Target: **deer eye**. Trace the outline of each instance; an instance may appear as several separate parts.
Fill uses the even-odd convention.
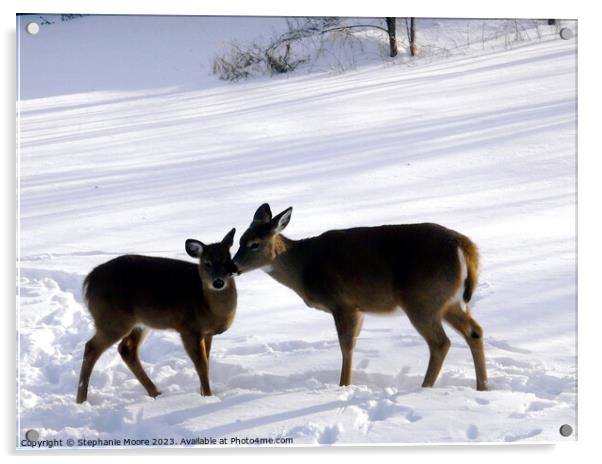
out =
[[[249,245],[249,248],[252,250],[257,250],[259,247],[259,243],[255,242]]]
[[[207,269],[211,269],[212,267],[212,263],[208,261],[206,261],[205,263],[204,261],[204,265]]]

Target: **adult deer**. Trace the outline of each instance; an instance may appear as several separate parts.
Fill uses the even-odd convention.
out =
[[[477,282],[478,252],[474,243],[464,235],[436,224],[389,225],[328,231],[318,236],[299,240],[292,240],[280,234],[290,221],[292,207],[273,217],[268,204],[263,204],[257,210],[251,224],[240,238],[240,247],[232,260],[240,273],[261,268],[273,278],[296,292],[308,306],[329,312],[333,315],[342,353],[341,386],[351,384],[352,355],[356,339],[360,331],[364,313],[390,313],[399,307],[404,310],[412,324],[429,345],[430,357],[423,383],[423,387],[433,387],[451,343],[443,330],[442,319],[463,335],[471,351],[475,367],[477,390],[487,390],[487,382],[482,329],[472,317],[467,306]]]
[[[232,276],[235,271],[229,252],[236,229],[232,229],[221,242],[208,245],[196,240],[188,239],[185,244],[186,252],[192,257],[200,259],[198,264],[172,259],[134,255],[124,255],[100,265],[90,272],[84,282],[84,291],[90,313],[95,321],[96,334],[86,343],[77,394],[77,404],[86,401],[89,381],[95,363],[104,351],[120,339],[118,350],[126,364],[152,397],[156,397],[160,392],[144,371],[139,358],[139,348],[149,329],[172,329],[179,332],[185,349],[192,360],[199,376],[202,395],[211,395],[208,373],[209,356],[213,335],[222,333],[231,326],[235,313],[237,300],[237,292]]]

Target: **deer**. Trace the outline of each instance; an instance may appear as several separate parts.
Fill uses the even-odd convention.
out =
[[[119,340],[118,351],[122,359],[150,396],[155,398],[161,393],[145,372],[140,362],[139,353],[141,344],[151,329],[174,330],[179,334],[186,352],[191,359],[199,377],[202,396],[211,396],[208,369],[213,336],[224,332],[232,325],[237,305],[237,292],[233,276],[236,271],[229,255],[236,229],[232,229],[220,242],[206,245],[196,239],[186,239],[185,250],[190,257],[198,259],[197,263],[174,259],[136,255],[122,255],[94,268],[84,280],[83,291],[88,309],[94,321],[95,333],[85,346],[76,400],[77,404],[86,401],[90,377],[95,364],[103,352]]]
[[[366,313],[389,314],[401,308],[428,346],[430,356],[422,387],[433,387],[451,344],[443,328],[442,321],[448,323],[463,336],[471,351],[475,369],[477,390],[487,390],[487,378],[483,340],[483,330],[472,316],[468,305],[477,284],[479,254],[476,245],[466,236],[437,224],[431,223],[361,227],[339,230],[330,230],[319,235],[298,240],[287,238],[281,233],[290,222],[292,206],[273,217],[270,207],[266,202],[256,210],[252,222],[239,239],[239,248],[232,259],[239,274],[260,268],[278,282],[290,288],[310,307],[328,312],[333,316],[342,355],[340,386],[351,385],[353,351]]]

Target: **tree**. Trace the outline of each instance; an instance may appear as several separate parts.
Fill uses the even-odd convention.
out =
[[[389,39],[390,57],[395,57],[398,53],[396,33],[396,17],[386,17],[387,31]]]
[[[415,22],[415,18],[411,17],[409,25],[406,17],[406,27],[408,38],[411,56],[415,56],[416,54],[416,45]]]

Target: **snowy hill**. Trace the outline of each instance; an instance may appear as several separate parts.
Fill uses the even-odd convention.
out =
[[[37,429],[43,438],[148,438],[163,434],[176,440],[204,437],[293,437],[295,444],[317,444],[496,441],[556,441],[560,424],[576,425],[576,277],[575,272],[576,144],[576,41],[546,37],[506,47],[466,51],[446,59],[431,57],[413,65],[379,59],[342,73],[299,73],[283,78],[224,83],[209,74],[209,61],[235,28],[241,41],[282,26],[284,20],[255,18],[87,18],[41,29],[48,37],[20,35],[20,230],[18,298],[19,351],[18,446],[26,430]],[[233,328],[214,339],[210,375],[215,397],[203,398],[198,393],[198,378],[175,333],[153,332],[140,352],[145,369],[164,394],[152,400],[112,348],[103,355],[92,374],[88,404],[75,405],[75,393],[84,344],[94,332],[79,290],[84,277],[94,266],[126,252],[187,259],[183,241],[191,236],[212,243],[235,226],[241,236],[257,206],[268,200],[275,211],[295,207],[287,235],[297,239],[335,228],[392,223],[437,222],[468,235],[480,246],[483,264],[472,310],[484,330],[491,392],[476,392],[471,354],[462,339],[449,328],[452,346],[434,389],[419,388],[428,361],[427,346],[404,316],[367,317],[355,351],[353,387],[338,387],[340,353],[331,316],[306,307],[294,293],[259,271],[238,277],[239,305]]]

